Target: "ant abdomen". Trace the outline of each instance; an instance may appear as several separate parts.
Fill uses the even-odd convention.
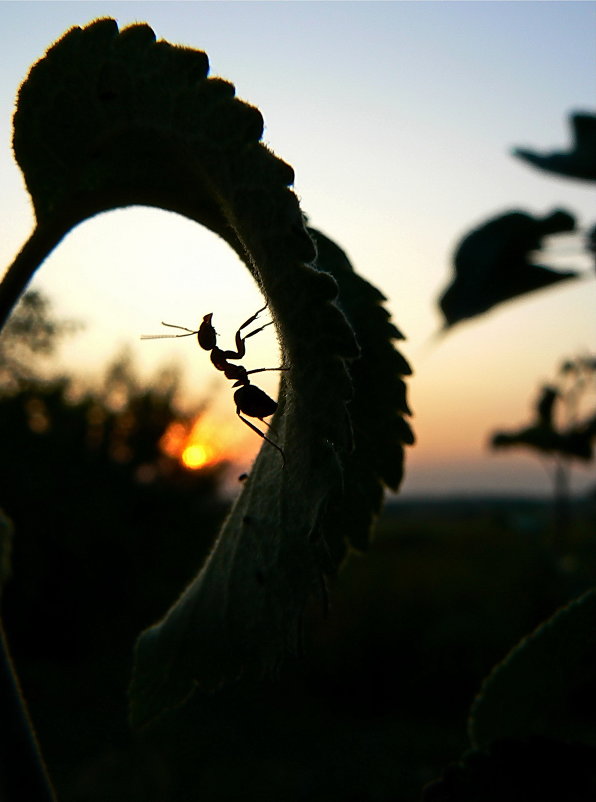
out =
[[[268,396],[265,392],[255,385],[248,384],[238,388],[234,394],[234,399],[236,403],[237,409],[249,416],[260,419],[273,415],[277,409],[277,402]]]

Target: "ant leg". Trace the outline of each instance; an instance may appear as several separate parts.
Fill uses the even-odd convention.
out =
[[[246,349],[244,342],[247,338],[263,330],[267,325],[271,325],[271,323],[266,324],[248,335],[242,336],[241,331],[255,321],[259,314],[267,308],[267,304],[266,304],[240,326],[235,335],[236,352],[226,352],[226,357],[233,359],[240,359],[244,357]]]
[[[268,304],[264,304],[266,305],[260,309],[240,326],[238,330],[238,334],[241,331],[253,322],[254,322],[261,312],[262,312],[267,308]]]
[[[252,374],[260,372],[273,371],[286,371],[290,369],[287,367],[277,367],[275,368],[263,368],[253,369],[246,371],[246,375]]]
[[[257,329],[244,336],[241,335],[239,329],[236,335],[236,343],[237,351],[223,351],[225,359],[242,359],[245,355],[246,351],[245,340],[252,336],[261,332],[265,328],[270,325],[274,325],[272,320]]]
[[[273,321],[270,321],[259,328],[249,333],[243,337],[242,338],[243,341],[259,333],[264,330],[267,326],[272,325],[273,325]]]
[[[252,423],[240,414],[240,412],[237,408],[236,413],[240,419],[242,421],[250,428],[262,438],[271,445],[278,450],[281,455],[284,468],[285,466],[285,456],[283,450]]]

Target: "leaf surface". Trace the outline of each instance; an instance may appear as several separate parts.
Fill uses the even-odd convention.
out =
[[[403,335],[393,324],[382,302],[386,300],[380,291],[355,272],[345,252],[321,232],[310,227],[309,231],[317,246],[317,267],[333,275],[339,286],[338,303],[352,325],[361,350],[359,357],[349,365],[354,388],[349,408],[353,427],[354,449],[345,457],[342,491],[333,506],[332,521],[338,533],[345,532],[345,543],[359,549],[366,548],[370,529],[380,508],[385,486],[397,491],[403,477],[404,445],[414,444],[414,436],[406,417],[412,414],[407,402],[404,377],[411,374],[410,366],[394,345],[394,340],[403,340]],[[335,539],[341,548],[341,535]]]
[[[559,611],[513,649],[503,662],[496,667],[486,680],[472,708],[469,723],[470,740],[475,748],[483,748],[503,738],[525,738],[531,736],[542,736],[565,740],[586,740],[595,746],[593,708],[582,701],[594,698],[594,673],[596,666],[596,590],[591,590]]]

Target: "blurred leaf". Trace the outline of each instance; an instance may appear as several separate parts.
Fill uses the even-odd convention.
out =
[[[477,748],[486,748],[489,744],[504,738],[523,738],[535,735],[578,741],[586,739],[595,746],[596,740],[594,727],[596,690],[594,683],[596,664],[596,590],[591,590],[559,611],[513,649],[503,662],[496,667],[486,680],[472,707],[469,723],[469,732],[472,745]]]
[[[596,180],[596,115],[589,113],[573,113],[569,118],[574,141],[571,149],[567,152],[554,152],[550,154],[540,154],[530,150],[520,148],[514,149],[514,155],[539,168],[558,175],[587,180]]]
[[[503,448],[521,446],[530,447],[541,453],[548,454],[558,454],[564,457],[568,457],[589,461],[593,459],[593,449],[592,442],[596,436],[596,416],[592,415],[585,420],[575,423],[564,430],[560,430],[554,426],[553,415],[555,404],[560,398],[559,392],[554,388],[547,386],[542,391],[536,405],[536,422],[530,426],[509,432],[499,432],[494,435],[491,442],[492,448]]]
[[[454,256],[454,279],[438,301],[445,319],[445,328],[488,311],[499,304],[525,294],[577,276],[575,271],[558,272],[548,267],[536,265],[531,262],[532,252],[540,248],[543,237],[554,233],[573,230],[575,226],[575,218],[568,212],[557,210],[542,218],[535,217],[520,211],[512,211],[492,219],[470,233],[460,243]]]
[[[549,386],[544,387],[536,405],[536,411],[539,423],[545,427],[553,427],[553,414],[555,403],[559,395],[557,389]]]
[[[593,422],[590,420],[590,425],[582,429],[576,428],[563,433],[539,425],[527,427],[513,432],[498,432],[493,437],[491,443],[494,449],[522,446],[529,447],[541,453],[548,454],[558,454],[565,457],[574,458],[588,462],[593,459],[593,452],[592,441],[595,435]]]

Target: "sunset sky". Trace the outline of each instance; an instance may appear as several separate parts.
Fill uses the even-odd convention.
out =
[[[596,220],[593,184],[549,176],[510,156],[515,145],[546,152],[570,147],[569,111],[596,111],[596,3],[584,2],[0,2],[0,176],[0,263],[8,266],[33,228],[31,205],[11,150],[11,122],[16,93],[29,68],[67,28],[111,15],[123,25],[146,20],[160,38],[207,51],[212,73],[233,81],[241,98],[259,107],[265,118],[265,142],[296,171],[295,189],[311,222],[344,248],[358,271],[384,293],[395,322],[408,338],[401,348],[415,369],[409,392],[418,444],[409,451],[403,494],[548,493],[550,486],[543,464],[526,452],[491,454],[486,445],[492,430],[527,424],[540,385],[551,379],[562,359],[595,349],[596,287],[589,261],[579,253],[580,237],[568,236],[552,247],[551,264],[588,270],[587,277],[506,305],[432,342],[440,323],[435,301],[449,280],[451,254],[460,237],[487,218],[516,207],[541,216],[557,206],[572,211],[584,229]],[[59,315],[83,320],[87,328],[63,347],[59,364],[91,376],[120,350],[128,347],[146,376],[176,360],[186,367],[185,390],[189,403],[215,392],[214,412],[222,427],[236,427],[237,442],[257,449],[261,444],[235,417],[231,391],[193,339],[141,342],[140,334],[159,333],[161,320],[193,327],[210,311],[223,340],[232,342],[236,327],[263,305],[251,277],[227,245],[195,223],[161,211],[136,208],[103,215],[77,227],[47,260],[34,283],[48,293]],[[248,342],[247,367],[277,365],[272,328]],[[576,471],[576,489],[596,483],[594,468]],[[266,373],[261,385],[274,393],[276,376]]]

